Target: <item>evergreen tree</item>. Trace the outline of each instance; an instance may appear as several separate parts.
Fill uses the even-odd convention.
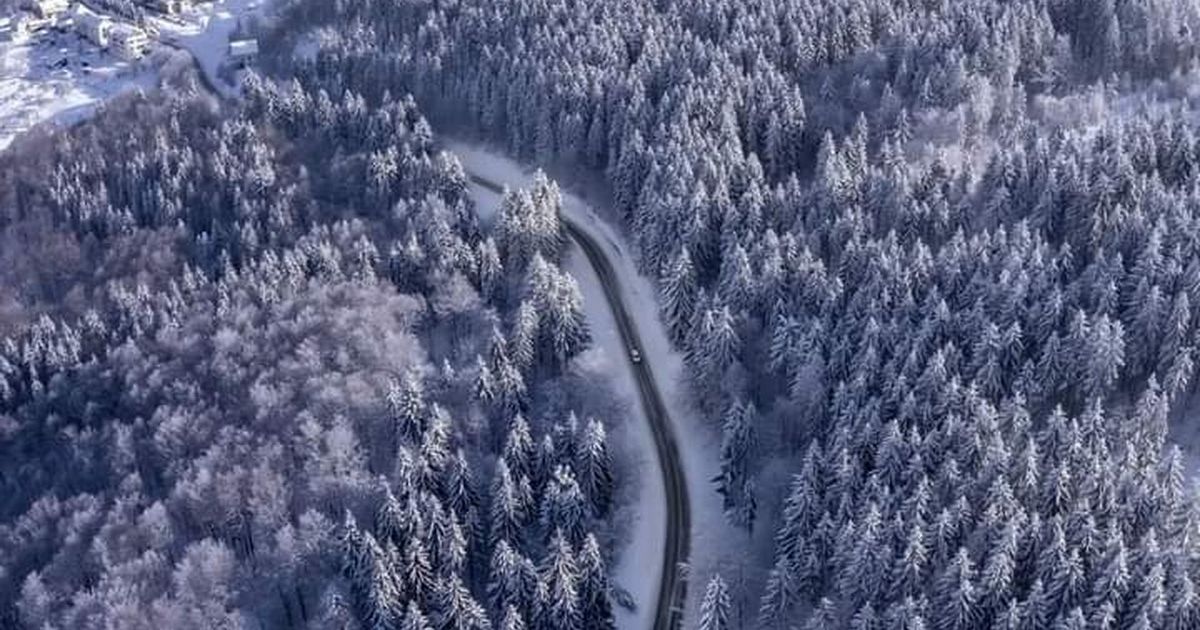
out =
[[[672,340],[679,344],[684,338],[687,325],[692,321],[695,310],[695,298],[698,287],[696,272],[688,248],[684,246],[664,276],[661,292],[663,307],[663,315]]]
[[[724,581],[719,574],[714,574],[707,586],[701,606],[701,616],[697,630],[732,630],[732,606],[729,593]]]
[[[409,371],[404,375],[403,379],[398,385],[394,382],[388,396],[388,403],[396,429],[396,434],[402,442],[411,445],[420,444],[425,428],[425,418],[426,410],[424,398],[424,388],[419,376],[414,371]]]
[[[612,503],[613,481],[612,459],[608,451],[607,438],[603,424],[593,418],[588,420],[585,428],[580,435],[580,443],[576,449],[577,457],[576,469],[580,484],[590,503],[595,517],[600,518],[606,516]]]
[[[937,616],[937,627],[949,630],[964,630],[972,627],[978,621],[978,595],[974,583],[975,576],[971,559],[966,549],[960,549],[939,579],[938,584],[939,599],[937,606],[939,612]]]
[[[727,515],[733,518],[735,513],[753,500],[753,496],[743,492],[749,479],[756,442],[754,427],[756,413],[753,406],[734,402],[727,411],[722,429],[723,435],[720,459],[721,472],[715,480],[718,493],[722,495]]]
[[[400,630],[431,630],[426,618],[415,601],[410,600],[407,607],[403,620],[399,626]]]
[[[587,512],[586,500],[569,468],[565,466],[558,466],[546,487],[541,508],[541,525],[548,537],[555,535],[565,535],[568,541],[574,543],[582,540]]]
[[[439,579],[432,596],[435,622],[434,627],[438,630],[490,630],[491,624],[483,608],[474,600],[469,591],[458,576]]]
[[[521,558],[506,540],[500,539],[495,545],[490,564],[490,578],[487,588],[488,601],[494,614],[498,616],[511,609],[519,610],[528,608],[529,602],[524,601],[525,590],[521,574],[522,568]]]
[[[585,538],[577,559],[577,567],[579,576],[578,589],[581,615],[585,630],[613,630],[615,623],[610,595],[607,570],[598,541],[590,532]]]
[[[562,532],[555,532],[550,541],[549,547],[540,572],[540,577],[545,593],[545,605],[541,612],[541,619],[537,626],[549,630],[574,630],[580,627],[583,620],[578,587],[579,577],[575,560],[569,544]]]

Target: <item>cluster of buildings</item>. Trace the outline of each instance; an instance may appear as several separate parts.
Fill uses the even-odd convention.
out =
[[[131,24],[115,22],[107,16],[95,13],[80,5],[73,18],[73,25],[77,33],[98,47],[108,50],[123,59],[134,60],[139,59],[146,54],[151,45],[150,37],[144,30]]]
[[[14,17],[0,18],[0,41],[25,41],[32,35],[50,28],[56,28],[62,31],[73,30],[98,47],[106,49],[125,60],[137,60],[144,56],[151,47],[151,36],[146,30],[133,24],[115,21],[108,16],[96,12],[81,3],[73,7],[71,0],[25,0],[21,7],[25,10]],[[154,10],[165,13],[179,13],[187,0],[139,0],[140,4]]]

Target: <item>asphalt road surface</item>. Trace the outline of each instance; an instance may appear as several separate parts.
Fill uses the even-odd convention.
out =
[[[661,580],[653,630],[677,630],[681,627],[686,591],[686,581],[680,569],[688,559],[690,540],[690,505],[679,452],[667,411],[644,353],[638,330],[621,297],[619,280],[607,256],[591,237],[566,218],[562,217],[567,233],[581,249],[598,276],[626,348],[621,349],[637,382],[642,406],[651,426],[663,478],[667,502],[667,537],[662,559]],[[504,186],[467,171],[470,180],[480,186],[502,195]],[[636,363],[631,356],[634,348],[643,356]]]

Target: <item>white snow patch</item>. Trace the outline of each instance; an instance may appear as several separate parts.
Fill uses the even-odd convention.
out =
[[[160,60],[155,58],[129,63],[101,51],[75,34],[50,29],[44,32],[33,34],[28,42],[0,44],[0,150],[5,149],[15,137],[40,123],[51,120],[69,125],[91,116],[103,101],[130,90],[153,88],[157,82],[157,70]]]
[[[230,38],[239,28],[247,25],[249,19],[263,16],[264,0],[221,0],[196,5],[177,16],[155,16],[150,19],[159,30],[161,41],[165,44],[184,49],[192,54],[211,85],[227,97],[237,96],[239,88],[222,78],[222,68],[228,59]]]
[[[1200,390],[1177,401],[1172,410],[1168,427],[1168,447],[1173,443],[1179,445],[1189,474],[1195,480],[1200,482]]]
[[[44,121],[72,124],[91,116],[104,101],[130,90],[154,88],[158,83],[159,71],[167,55],[161,48],[143,60],[130,63],[102,51],[73,32],[47,31],[32,34],[28,42],[0,44],[0,150],[6,148],[17,135]],[[221,0],[196,4],[180,15],[168,16],[150,13],[146,19],[159,33],[159,41],[167,47],[181,49],[191,53],[210,84],[227,96],[236,95],[238,88],[221,78],[221,70],[228,57],[230,36],[251,18],[262,16],[265,0]]]
[[[582,230],[588,233],[606,252],[619,278],[623,300],[638,328],[642,341],[644,359],[652,366],[654,377],[669,409],[686,476],[691,507],[691,542],[687,584],[686,617],[696,618],[706,582],[714,572],[721,572],[727,581],[735,582],[754,565],[752,542],[745,532],[730,525],[724,516],[720,499],[708,481],[718,474],[719,436],[693,409],[685,386],[683,357],[672,348],[665,328],[660,319],[657,292],[651,280],[639,274],[632,252],[615,227],[605,221],[585,200],[563,189],[563,211]],[[638,616],[621,616],[618,627],[639,630],[650,627],[656,600],[665,530],[665,496],[650,428],[637,404],[641,437],[636,446],[647,450],[647,460],[656,466],[638,508],[645,515],[629,548],[623,552],[613,574],[617,583],[633,593],[638,603]],[[457,155],[468,172],[511,187],[529,185],[534,174],[517,162],[485,148],[449,139],[443,133],[448,149]],[[607,304],[598,282],[588,264],[585,271],[571,266],[589,304]],[[588,306],[593,327],[613,326],[609,309]],[[636,402],[631,371],[622,368],[612,375],[628,385],[630,397]],[[624,352],[618,337],[611,345]]]

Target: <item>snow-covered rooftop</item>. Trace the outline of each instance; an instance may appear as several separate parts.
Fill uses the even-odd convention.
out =
[[[229,55],[234,58],[241,58],[253,56],[258,54],[259,48],[257,40],[250,39],[248,40],[241,40],[231,41],[229,45]]]

